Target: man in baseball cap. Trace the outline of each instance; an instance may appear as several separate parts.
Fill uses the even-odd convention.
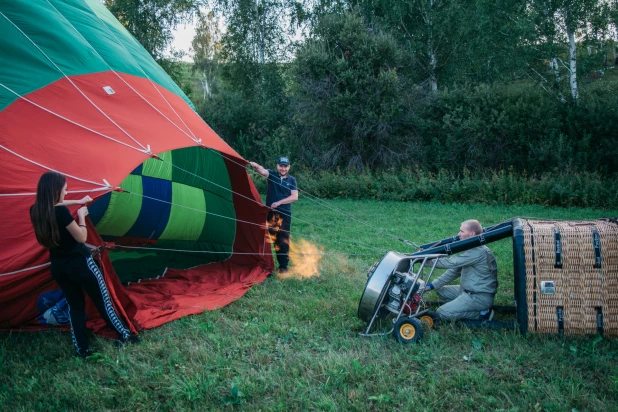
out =
[[[289,157],[281,156],[277,160],[277,170],[266,169],[260,165],[254,162],[249,162],[256,172],[267,178],[267,192],[266,205],[271,208],[268,217],[269,226],[273,225],[277,227],[269,227],[269,233],[271,233],[271,229],[276,229],[271,237],[274,237],[274,242],[280,273],[284,273],[288,271],[289,255],[289,249],[291,222],[291,203],[298,201],[298,191],[296,179],[288,174],[290,167]]]

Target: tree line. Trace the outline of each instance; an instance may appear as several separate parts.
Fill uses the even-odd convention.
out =
[[[302,2],[287,0],[107,0],[105,4],[190,95],[200,115],[244,157],[268,162],[284,153],[311,170],[382,170],[395,167],[429,171],[508,170],[527,176],[551,172],[591,172],[610,177],[618,173],[618,150],[615,143],[618,126],[618,74],[614,74],[617,56],[618,0],[306,0]],[[173,27],[192,18],[197,22],[192,76],[183,75],[183,65],[165,54]]]

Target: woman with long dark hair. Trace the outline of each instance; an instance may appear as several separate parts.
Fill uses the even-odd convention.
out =
[[[63,291],[69,307],[69,315],[73,341],[78,355],[85,358],[93,353],[89,346],[86,325],[84,289],[90,297],[108,326],[116,330],[119,336],[119,343],[129,342],[136,343],[140,341],[122,323],[113,307],[103,276],[85,244],[87,237],[87,228],[85,222],[88,211],[86,205],[77,210],[78,222],[72,217],[67,205],[84,204],[92,200],[88,195],[80,200],[64,200],[67,190],[66,178],[62,174],[55,172],[47,172],[41,176],[38,184],[35,204],[30,209],[31,219],[38,243],[50,250],[51,274]]]

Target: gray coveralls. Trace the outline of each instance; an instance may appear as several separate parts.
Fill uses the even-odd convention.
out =
[[[490,249],[484,245],[464,252],[456,256],[437,259],[436,268],[449,269],[432,283],[438,296],[447,303],[439,307],[437,311],[441,318],[446,320],[469,319],[476,320],[480,318],[480,311],[491,309],[498,286],[496,260]],[[460,285],[445,286],[461,276]]]

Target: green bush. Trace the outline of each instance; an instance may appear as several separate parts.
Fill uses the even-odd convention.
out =
[[[296,165],[304,165],[315,171],[344,169],[356,172],[371,170],[375,173],[394,167],[420,169],[433,173],[432,177],[451,179],[447,172],[458,174],[465,169],[476,175],[487,170],[509,170],[518,176],[543,180],[546,173],[554,178],[587,172],[607,179],[618,174],[618,147],[615,143],[618,129],[618,81],[611,81],[612,73],[595,80],[581,82],[579,103],[564,99],[562,90],[544,87],[514,77],[504,83],[466,84],[445,81],[436,92],[429,92],[414,72],[416,57],[413,48],[404,47],[389,27],[352,12],[337,14],[327,14],[317,19],[311,35],[294,50],[294,58],[286,63],[225,62],[221,64],[218,91],[200,106],[200,115],[244,157],[264,164],[283,154],[291,156]],[[477,179],[463,177],[448,187],[449,198],[469,197],[466,192],[475,188]],[[506,188],[492,194],[510,201],[513,191],[522,192],[523,183],[516,179]],[[568,203],[560,187],[553,187],[542,198],[549,202]],[[418,184],[412,197],[435,198],[433,186]]]
[[[573,207],[614,208],[618,207],[618,182],[612,178],[603,178],[600,174],[584,172],[580,173],[550,172],[531,177],[517,174],[513,171],[497,171],[471,172],[465,169],[461,176],[445,169],[434,173],[421,170],[404,169],[379,172],[368,172],[358,173],[335,171],[312,172],[307,169],[292,171],[299,183],[301,197],[312,195],[322,198],[371,199],[397,201],[438,201],[446,203],[457,203],[476,202],[492,204],[538,204],[548,206]],[[265,188],[264,179],[254,179],[262,192]]]
[[[499,170],[512,168],[519,173],[541,174],[551,171],[553,167],[560,167],[561,172],[598,172],[607,176],[618,172],[618,149],[615,142],[618,125],[618,88],[616,84],[604,83],[603,87],[592,88],[583,93],[579,104],[561,102],[556,96],[530,84],[495,85],[491,87],[464,87],[438,92],[436,105],[428,106],[422,116],[425,120],[422,133],[424,153],[423,167],[435,171],[440,169],[459,170],[466,168],[473,170],[495,169]]]
[[[419,91],[402,72],[410,59],[392,35],[366,23],[364,19],[353,13],[322,17],[314,31],[314,36],[306,40],[297,51],[292,67],[293,85],[292,109],[297,142],[296,157],[311,167],[333,169],[339,167],[361,170],[367,167],[383,167],[390,164],[404,164],[415,155],[416,142],[413,137],[414,120],[416,116]]]
[[[200,115],[219,135],[244,157],[260,162],[272,161],[278,155],[287,154],[291,145],[289,141],[292,135],[288,130],[290,116],[288,112],[289,104],[286,94],[285,73],[285,66],[271,63],[260,66],[245,67],[238,64],[229,63],[221,66],[222,77],[225,81],[219,92],[200,106]],[[253,79],[252,88],[242,83],[242,79]],[[250,77],[249,72],[255,70]]]

